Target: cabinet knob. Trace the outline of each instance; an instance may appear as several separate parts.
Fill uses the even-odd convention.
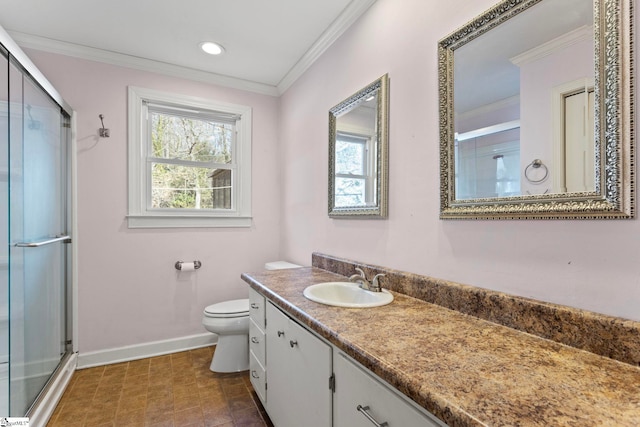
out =
[[[374,426],[379,427],[388,427],[388,423],[386,422],[379,423],[372,415],[367,412],[370,408],[371,407],[367,406],[357,405],[356,409],[364,415]]]
[[[258,338],[256,337],[251,337],[251,342],[255,344],[258,344],[260,342]]]
[[[291,347],[292,348],[298,345],[297,340],[290,340],[290,343],[289,343]]]
[[[284,331],[277,331],[278,337],[284,336],[285,332],[284,334]]]
[[[255,303],[251,303],[250,306],[253,309],[258,309],[260,308],[259,304]]]
[[[251,371],[251,375],[254,379],[258,379],[260,378],[256,371],[254,370]]]

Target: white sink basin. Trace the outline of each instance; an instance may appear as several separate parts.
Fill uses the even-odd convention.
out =
[[[333,306],[356,308],[376,307],[388,304],[392,302],[394,298],[392,294],[384,289],[380,292],[374,292],[361,289],[358,284],[350,282],[327,282],[313,285],[304,289],[303,294],[307,299],[320,303]]]

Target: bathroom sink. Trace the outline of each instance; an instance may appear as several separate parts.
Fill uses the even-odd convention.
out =
[[[351,282],[325,282],[309,286],[303,290],[303,295],[309,300],[328,305],[342,307],[358,308],[375,307],[385,305],[391,303],[394,298],[392,294],[384,289],[380,292],[374,292],[365,290],[359,287],[359,285]]]

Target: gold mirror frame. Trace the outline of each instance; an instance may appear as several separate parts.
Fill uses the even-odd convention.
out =
[[[515,196],[511,197],[459,200],[455,198],[454,141],[454,54],[455,50],[505,21],[544,0],[504,0],[464,26],[439,41],[440,163],[441,219],[588,219],[633,218],[635,213],[634,114],[633,21],[633,0],[594,0],[595,80],[595,163],[596,173],[595,192]]]
[[[367,86],[335,106],[329,112],[329,161],[328,169],[329,173],[328,194],[328,216],[334,218],[362,218],[385,219],[388,215],[388,135],[389,101],[389,79],[387,73]],[[376,204],[371,206],[357,206],[337,207],[335,201],[336,153],[337,119],[355,108],[373,94],[377,94],[376,120],[375,137],[377,142],[375,155],[376,169],[375,182]]]

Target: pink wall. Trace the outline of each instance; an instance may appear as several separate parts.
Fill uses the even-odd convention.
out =
[[[640,224],[639,220],[623,221],[450,221],[439,220],[439,177],[437,41],[494,4],[494,0],[468,1],[378,0],[366,14],[326,52],[320,60],[281,97],[280,136],[282,143],[282,257],[298,263],[307,263],[311,252],[316,251],[445,279],[633,319],[640,320],[640,270],[637,260],[640,249]],[[330,219],[327,215],[327,111],[335,104],[386,72],[390,75],[390,212],[388,220],[356,220]]]
[[[261,269],[265,260],[286,259],[308,266],[312,250],[629,318],[640,320],[640,269],[636,260],[640,247],[640,224],[636,221],[439,221],[439,199],[437,41],[492,5],[494,0],[431,2],[420,0],[380,0],[279,99],[270,97],[47,53],[28,50],[30,57],[76,111],[78,116],[79,348],[83,353],[201,333],[201,311],[206,305],[227,299],[245,297],[248,289],[239,278],[241,272]],[[129,230],[126,225],[127,199],[126,87],[131,85],[204,97],[253,107],[253,228],[247,229]],[[335,220],[327,217],[328,109],[388,71],[390,78],[390,215],[388,220]],[[204,267],[196,273],[178,274],[172,265],[177,260],[201,259]],[[99,114],[103,114],[112,137],[98,140]]]
[[[79,351],[88,352],[197,334],[206,332],[200,323],[203,307],[223,300],[248,297],[247,286],[239,277],[242,272],[262,269],[264,262],[278,259],[280,229],[278,208],[280,195],[277,162],[278,98],[255,94],[37,51],[27,51],[32,59],[77,113],[78,192],[79,306]],[[127,210],[127,85],[214,99],[252,107],[253,123],[253,227],[246,229],[128,229],[125,217]],[[201,260],[204,266],[196,272],[179,274],[174,268],[175,260]],[[104,114],[105,126],[111,129],[111,138],[98,139],[99,114]]]

